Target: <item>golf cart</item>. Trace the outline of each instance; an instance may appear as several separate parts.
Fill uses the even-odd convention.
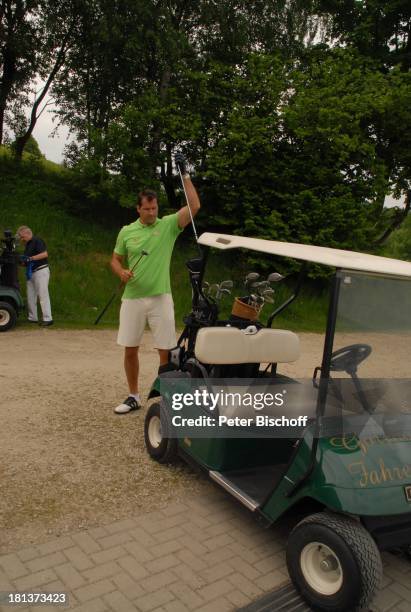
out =
[[[286,551],[288,571],[296,588],[314,609],[337,612],[363,609],[373,598],[382,574],[380,550],[398,547],[409,553],[411,542],[411,409],[409,404],[411,372],[411,263],[341,250],[204,232],[198,244],[223,250],[238,248],[302,261],[302,271],[293,295],[274,310],[264,328],[251,312],[257,301],[249,295],[239,300],[252,310],[237,311],[227,320],[220,320],[216,301],[204,291],[205,256],[187,263],[193,290],[193,307],[177,345],[170,353],[170,371],[157,377],[148,396],[160,398],[148,408],[145,420],[145,444],[150,457],[165,464],[179,457],[204,469],[210,477],[269,527],[292,507],[305,510],[306,516],[290,532]],[[231,427],[221,404],[212,412],[207,402],[199,401],[178,406],[179,424],[185,416],[188,424],[204,423],[218,414],[219,427],[180,428],[176,420],[175,391],[181,397],[187,388],[221,388],[225,380],[237,385],[252,380],[259,388],[286,389],[298,399],[282,406],[283,413],[308,414],[303,426],[286,435],[277,434],[278,426],[265,428],[263,436],[257,432],[257,416]],[[322,352],[306,355],[295,332],[271,327],[279,313],[298,297],[305,271],[311,262],[335,268],[330,285],[330,298]],[[304,380],[297,379],[293,370],[296,360],[312,375]],[[232,406],[231,418],[242,411],[243,406]],[[287,375],[278,372],[279,363]]]
[[[19,289],[18,274],[18,266],[19,258],[15,251],[15,239],[10,230],[4,230],[4,236],[1,240],[2,243],[0,255],[0,332],[4,332],[11,329],[16,325],[18,316],[24,305]]]

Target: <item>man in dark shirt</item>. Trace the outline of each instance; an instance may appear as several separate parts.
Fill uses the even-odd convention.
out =
[[[49,294],[48,289],[50,274],[48,263],[48,255],[45,243],[41,238],[34,236],[31,229],[25,225],[18,228],[17,233],[20,239],[25,245],[23,260],[27,270],[27,288],[28,320],[31,322],[38,322],[37,307],[37,302],[39,299],[42,312],[42,320],[39,325],[46,327],[53,324]]]

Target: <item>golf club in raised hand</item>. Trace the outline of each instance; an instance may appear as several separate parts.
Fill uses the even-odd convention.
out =
[[[122,281],[117,289],[110,298],[110,299],[102,311],[98,316],[94,323],[96,325],[97,325],[111,304],[119,293],[123,288],[126,283],[123,282]],[[142,250],[140,256],[130,271],[133,272],[142,258],[149,255],[148,251]]]
[[[182,169],[185,170],[185,165],[186,161],[183,154],[180,152],[175,153],[175,162],[180,178],[182,186],[184,191],[186,202],[189,212],[192,226],[195,239],[200,255],[202,256],[202,252],[199,244],[198,243],[198,237],[194,221],[186,190],[184,182],[182,173]]]

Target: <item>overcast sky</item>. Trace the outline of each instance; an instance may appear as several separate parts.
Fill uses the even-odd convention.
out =
[[[45,154],[46,158],[57,163],[61,163],[63,160],[63,150],[68,141],[68,128],[64,126],[59,127],[57,136],[52,139],[51,134],[57,124],[52,122],[53,113],[46,109],[42,114],[37,121],[33,134],[39,145],[41,152]]]

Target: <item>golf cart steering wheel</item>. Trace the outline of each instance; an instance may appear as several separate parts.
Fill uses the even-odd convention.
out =
[[[342,348],[332,353],[330,364],[330,370],[335,371],[344,371],[348,373],[355,373],[359,364],[365,360],[369,356],[372,351],[371,345],[366,344],[354,344]]]

